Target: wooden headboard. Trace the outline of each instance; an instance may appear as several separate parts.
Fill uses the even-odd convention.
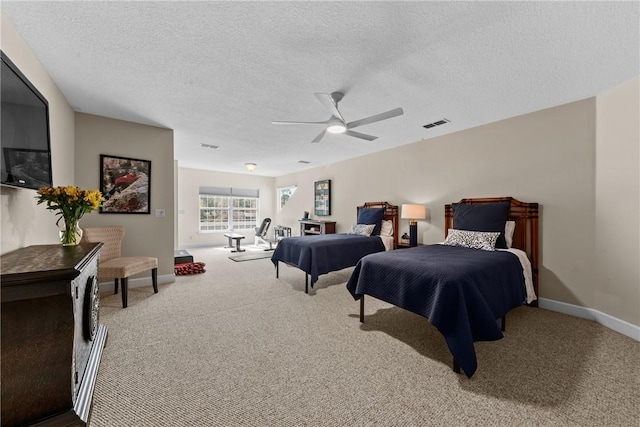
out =
[[[384,219],[392,221],[393,227],[394,245],[394,249],[397,249],[398,245],[398,211],[399,209],[397,205],[392,205],[387,202],[366,202],[361,206],[357,206],[357,213],[359,215],[360,209],[367,208],[377,209],[380,208],[385,208]]]
[[[465,204],[478,204],[502,202],[510,202],[509,220],[515,221],[516,225],[513,237],[512,247],[523,250],[528,256],[532,266],[533,284],[536,295],[538,295],[538,267],[539,253],[538,230],[539,212],[538,203],[529,203],[521,202],[511,197],[496,197],[494,198],[472,198],[462,199],[456,203]],[[445,207],[445,238],[450,228],[454,228],[453,217],[453,205],[448,203]],[[538,299],[529,304],[538,307]]]

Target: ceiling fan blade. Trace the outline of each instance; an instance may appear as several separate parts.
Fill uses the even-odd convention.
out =
[[[288,125],[307,124],[320,124],[325,125],[331,122],[328,119],[327,121],[317,122],[307,122],[287,121],[272,121],[272,124],[279,125]]]
[[[403,108],[397,108],[392,110],[365,118],[348,123],[347,124],[347,128],[349,129],[368,124],[384,120],[398,116],[403,114]]]
[[[377,139],[377,137],[349,130],[347,130],[342,134],[370,141]]]
[[[326,129],[325,129],[317,136],[310,142],[315,143],[316,143],[320,141],[324,136],[326,132]]]
[[[332,115],[344,122],[344,119],[338,109],[337,104],[331,96],[330,94],[322,93],[314,93],[318,100],[330,111]]]

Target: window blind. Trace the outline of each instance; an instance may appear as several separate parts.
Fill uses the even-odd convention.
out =
[[[248,197],[259,198],[259,189],[247,189],[227,187],[222,187],[200,186],[199,189],[199,194],[202,194],[216,196],[244,197]]]

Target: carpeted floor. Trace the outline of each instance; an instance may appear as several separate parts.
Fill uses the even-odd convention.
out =
[[[149,287],[129,289],[129,307],[122,310],[119,295],[102,295],[100,319],[110,330],[95,389],[91,426],[542,426],[637,426],[640,418],[640,343],[595,323],[546,310],[521,307],[507,315],[507,330],[502,341],[476,343],[479,367],[472,380],[451,371],[451,356],[440,333],[421,317],[368,297],[365,324],[358,323],[358,304],[344,288],[352,269],[324,275],[308,295],[304,293],[304,273],[294,268],[281,266],[279,280],[269,259],[237,263],[228,259],[229,251],[221,248],[201,248],[188,251],[208,266],[205,274],[177,277],[175,283],[160,286],[158,295]]]

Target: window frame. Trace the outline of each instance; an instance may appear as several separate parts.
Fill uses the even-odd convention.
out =
[[[283,209],[286,204],[295,193],[297,189],[297,185],[291,185],[287,186],[277,187],[277,200],[278,212],[279,212]],[[283,204],[282,202],[283,192],[287,190],[291,191],[287,199]]]
[[[259,196],[240,196],[199,193],[198,224],[198,229],[199,233],[215,233],[235,231],[253,231],[258,222],[260,209]],[[213,221],[203,222],[202,210],[210,210],[219,211],[223,221]],[[207,201],[203,207],[203,197]],[[216,206],[216,198],[220,203]],[[250,206],[246,206],[248,200]],[[244,211],[244,215],[240,214]]]

